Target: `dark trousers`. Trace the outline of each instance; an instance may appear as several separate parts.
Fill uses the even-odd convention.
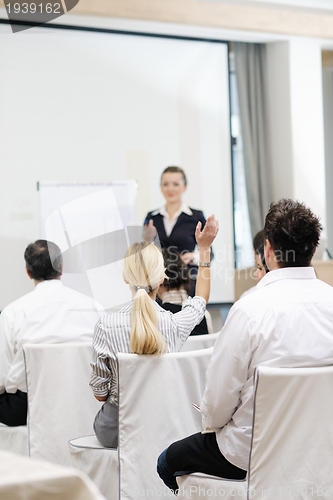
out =
[[[22,392],[18,390],[15,394],[5,392],[2,394],[0,394],[0,422],[5,424],[9,426],[15,426],[26,425],[27,417],[27,393]]]
[[[227,479],[244,479],[247,472],[230,463],[221,453],[218,446],[215,433],[209,433],[205,434],[197,433],[174,443],[161,454],[158,460],[157,470],[161,478],[168,487],[175,492],[178,488],[175,477],[195,472],[199,472]]]

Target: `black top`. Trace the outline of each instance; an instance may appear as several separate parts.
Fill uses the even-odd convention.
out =
[[[163,216],[159,213],[155,215],[152,215],[154,211],[147,214],[146,219],[147,222],[152,219],[160,240],[162,248],[173,248],[180,253],[193,252],[196,244],[195,235],[195,231],[198,221],[202,222],[202,229],[206,222],[205,218],[202,211],[196,210],[191,208],[192,216],[182,212],[179,216],[172,230],[171,234],[167,237],[165,230],[163,220]]]
[[[157,230],[162,249],[165,248],[172,248],[181,254],[194,251],[196,245],[195,234],[195,230],[199,220],[202,224],[201,231],[205,225],[206,221],[202,211],[191,208],[192,216],[182,212],[179,216],[169,236],[166,234],[163,220],[163,216],[159,213],[152,215],[154,211],[148,213],[145,220],[145,224],[152,220]],[[197,266],[188,264],[191,279],[196,281],[197,271]],[[194,293],[194,286],[189,291],[189,295]],[[211,261],[213,258],[213,252],[211,247]]]
[[[208,328],[206,318],[204,317],[201,322],[197,325],[195,327],[190,334],[191,335],[195,335],[208,334]],[[182,305],[169,303],[168,302],[162,303],[160,301],[160,306],[165,309],[171,311],[172,313],[176,313],[182,310]]]

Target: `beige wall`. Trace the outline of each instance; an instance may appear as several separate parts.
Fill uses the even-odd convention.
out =
[[[322,53],[322,66],[325,67],[333,67],[333,51],[331,50],[323,50]]]
[[[225,29],[262,32],[279,34],[333,39],[333,13],[323,10],[307,9],[273,4],[266,6],[262,4],[252,5],[233,0],[218,1],[199,0],[80,0],[77,6],[72,10],[71,14],[152,21],[219,28]],[[4,2],[0,0],[0,8],[4,6]]]
[[[242,294],[249,289],[257,284],[257,280],[254,275],[255,268],[247,268],[245,269],[236,270],[235,275],[235,301],[239,299]],[[315,270],[317,278],[332,286],[333,286],[333,261],[317,261],[313,260],[312,264]]]

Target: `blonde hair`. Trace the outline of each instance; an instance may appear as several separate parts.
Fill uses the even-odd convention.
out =
[[[130,346],[133,353],[142,354],[159,354],[166,351],[166,344],[164,339],[158,328],[158,317],[156,308],[148,293],[152,292],[160,283],[165,277],[164,261],[161,253],[155,245],[151,243],[144,242],[142,243],[135,243],[130,246],[124,258],[123,271],[123,277],[130,285],[136,293],[133,302],[131,322],[131,327]]]

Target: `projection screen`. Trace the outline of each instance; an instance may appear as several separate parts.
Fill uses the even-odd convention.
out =
[[[50,28],[35,28],[14,35],[1,24],[1,30],[0,128],[1,132],[0,151],[1,160],[0,177],[1,222],[0,239],[5,257],[0,263],[0,274],[8,285],[0,291],[0,309],[33,288],[24,272],[23,252],[26,245],[41,236],[37,182],[70,182],[95,183],[129,181],[137,181],[136,224],[141,225],[147,212],[163,205],[164,201],[159,188],[161,172],[167,165],[180,165],[189,177],[184,200],[190,207],[203,210],[206,217],[214,212],[220,221],[220,231],[214,246],[215,259],[212,268],[213,277],[211,303],[232,302],[234,297],[233,271],[234,267],[232,179],[231,166],[228,60],[228,44],[215,41],[131,34]],[[56,199],[50,203],[58,206]]]

